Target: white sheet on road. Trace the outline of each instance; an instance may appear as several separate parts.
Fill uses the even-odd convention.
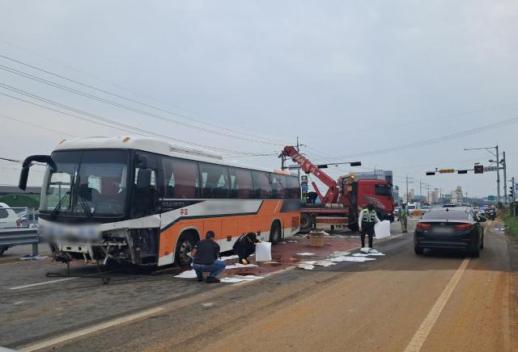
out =
[[[257,265],[255,264],[246,264],[234,263],[236,264],[229,265],[225,267],[225,270],[235,269],[242,268],[250,268],[257,267]]]
[[[361,257],[378,256],[385,256],[385,254],[380,252],[375,251],[377,252],[363,253],[355,253],[351,255],[354,257]]]
[[[327,267],[334,265],[337,263],[329,260],[319,260],[314,263],[314,265],[318,266]]]
[[[338,256],[340,257],[331,258],[330,260],[334,262],[359,262],[372,261],[376,259],[374,258],[362,257],[344,256]]]
[[[315,256],[315,253],[307,252],[299,252],[301,253],[296,253],[297,256]]]
[[[239,275],[237,275],[233,276],[225,277],[221,278],[221,282],[224,283],[237,283],[247,281],[253,281],[258,279],[262,279],[264,277],[252,275],[241,276]]]
[[[174,276],[176,278],[192,279],[197,277],[195,271],[193,270],[188,270]]]
[[[297,265],[298,268],[306,270],[312,270],[314,269],[314,265],[311,264],[301,263]]]

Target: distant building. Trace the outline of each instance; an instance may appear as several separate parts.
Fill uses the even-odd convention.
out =
[[[462,204],[464,200],[464,194],[461,186],[457,186],[457,187],[451,194],[451,202],[455,204]]]

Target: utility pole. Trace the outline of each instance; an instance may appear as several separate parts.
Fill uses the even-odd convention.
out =
[[[497,204],[499,204],[501,200],[501,196],[500,181],[500,164],[499,151],[499,147],[498,145],[494,148],[496,149],[496,153],[497,171]]]
[[[502,161],[503,167],[503,171],[504,187],[503,185],[504,193],[504,200],[505,204],[508,204],[507,182],[507,174],[506,157],[506,153],[507,152],[503,151],[503,157]]]
[[[412,183],[413,181],[414,180],[410,180],[409,176],[407,174],[405,179],[406,181],[406,203],[409,203],[410,201],[409,187],[409,183]]]
[[[419,180],[419,195],[421,199],[422,196],[422,180]]]
[[[513,176],[511,180],[512,184],[512,186],[511,186],[513,191],[512,194],[512,205],[511,203],[512,211],[512,215],[515,216],[516,216],[516,203],[515,205],[516,197],[516,190],[515,177]]]

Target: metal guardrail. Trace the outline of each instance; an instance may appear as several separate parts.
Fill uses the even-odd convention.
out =
[[[38,253],[38,246],[39,240],[38,229],[34,228],[14,228],[12,229],[0,229],[0,247],[11,247],[17,245],[25,245],[32,244],[32,255],[37,257]]]

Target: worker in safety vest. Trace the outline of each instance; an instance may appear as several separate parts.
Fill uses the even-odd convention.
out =
[[[358,222],[361,235],[361,240],[362,248],[366,247],[365,246],[365,236],[367,235],[369,238],[369,248],[373,249],[373,238],[375,234],[374,225],[378,222],[380,222],[373,204],[367,204],[369,205],[360,212]]]
[[[400,211],[399,218],[399,220],[401,224],[402,229],[402,233],[407,233],[408,216],[408,212],[406,204],[402,204]]]

